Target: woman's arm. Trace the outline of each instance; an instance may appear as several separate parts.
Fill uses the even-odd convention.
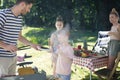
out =
[[[120,35],[120,24],[117,29],[119,33],[119,37]]]
[[[55,36],[54,35],[53,33],[50,38],[49,44],[50,50],[50,52],[53,52],[53,41]]]

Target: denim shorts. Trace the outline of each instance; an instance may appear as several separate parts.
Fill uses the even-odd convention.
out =
[[[113,56],[117,56],[117,55],[120,50],[120,41],[118,40],[111,40],[108,45],[108,51],[109,55]]]
[[[59,80],[70,80],[71,76],[71,74],[67,75],[57,74],[57,77],[61,79]]]

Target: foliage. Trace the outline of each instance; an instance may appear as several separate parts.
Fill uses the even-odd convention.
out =
[[[39,27],[39,28],[32,27],[24,26],[22,31],[22,35],[29,40],[34,43],[36,43],[42,45],[48,45],[48,38],[50,37],[51,33],[52,31],[53,33],[53,28],[48,29],[46,28]],[[18,43],[19,45],[17,46],[22,46],[23,44],[19,42]]]
[[[35,2],[31,11],[32,12],[28,14],[24,17],[24,21],[25,25],[32,26],[40,27],[38,26],[45,27],[54,27],[55,20],[58,15],[62,15],[64,18],[65,22],[69,22],[72,28],[73,29],[80,29],[85,30],[85,29],[94,31],[97,30],[109,30],[111,25],[110,26],[109,19],[109,13],[114,6],[120,13],[119,5],[120,1],[118,0],[85,0],[52,0],[35,0]],[[10,7],[14,4],[16,0],[3,0],[3,6],[0,8],[6,8]]]

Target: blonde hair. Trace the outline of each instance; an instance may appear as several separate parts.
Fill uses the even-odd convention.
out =
[[[111,14],[113,14],[117,17],[119,17],[119,15],[115,8],[113,8],[111,12],[109,13]]]

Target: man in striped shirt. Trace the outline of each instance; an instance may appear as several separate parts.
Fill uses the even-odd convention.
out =
[[[40,46],[36,44],[31,43],[31,42],[26,39],[21,35],[22,23],[22,15],[24,15],[29,12],[30,12],[31,6],[32,8],[33,2],[35,0],[17,0],[15,5],[12,8],[4,9],[0,11],[0,76],[11,75],[15,75],[16,69],[16,51],[18,50],[17,47],[17,40],[18,40],[25,44],[25,45],[29,45],[37,50]]]

